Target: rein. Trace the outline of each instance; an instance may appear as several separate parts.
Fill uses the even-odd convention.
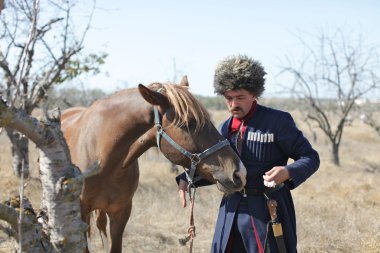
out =
[[[160,114],[157,107],[153,105],[154,115],[154,123],[157,130],[156,139],[158,148],[160,149],[160,143],[161,137],[165,139],[168,143],[185,156],[189,158],[191,162],[191,166],[189,170],[184,168],[187,180],[188,180],[188,189],[190,204],[190,226],[188,229],[188,235],[184,238],[179,240],[180,244],[185,245],[190,239],[190,245],[189,252],[191,253],[193,248],[193,239],[195,236],[195,230],[193,210],[195,202],[195,195],[196,189],[193,184],[198,180],[196,178],[194,181],[194,177],[197,166],[201,161],[204,158],[221,149],[226,146],[230,145],[227,139],[220,141],[211,147],[207,149],[200,153],[192,153],[188,151],[175,142],[164,130],[161,120]]]
[[[193,213],[195,202],[195,198],[196,188],[191,188],[190,186],[188,187],[190,206],[190,213],[189,222],[188,235],[183,238],[179,239],[179,243],[182,245],[185,245],[189,240],[190,242],[189,253],[192,253],[193,245],[193,240],[195,237],[196,236],[195,231],[194,217]]]

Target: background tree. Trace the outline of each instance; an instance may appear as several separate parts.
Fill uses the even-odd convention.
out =
[[[361,121],[366,124],[376,131],[379,136],[380,136],[380,121],[379,116],[380,110],[380,106],[379,102],[373,102],[375,103],[368,102],[362,105],[361,104],[360,117]]]
[[[327,136],[332,148],[332,160],[336,165],[340,165],[339,154],[339,149],[341,142],[344,128],[348,121],[352,121],[352,115],[350,115],[359,99],[370,95],[379,90],[379,72],[380,68],[377,47],[366,44],[364,39],[359,35],[354,38],[346,33],[341,29],[337,29],[334,33],[330,34],[324,32],[320,32],[316,35],[308,36],[302,34],[298,37],[305,52],[303,56],[297,61],[288,56],[285,64],[283,64],[280,74],[285,75],[290,74],[294,81],[290,90],[293,95],[301,99],[305,104],[303,110],[306,114],[306,118],[314,123]],[[309,42],[303,38],[312,38]]]
[[[58,107],[61,109],[65,109],[69,107],[78,106],[82,106],[87,107],[91,105],[94,101],[104,97],[108,94],[106,92],[100,89],[94,88],[96,89],[88,89],[82,86],[83,87],[67,87],[60,89],[51,89],[48,95],[48,99],[44,101],[41,107],[46,108],[54,108]]]
[[[83,43],[90,26],[91,18],[95,9],[95,2],[89,7],[89,2],[83,3],[77,0],[71,1],[51,0],[47,1],[31,0],[33,1],[14,0],[6,2],[6,7],[2,12],[0,18],[0,77],[3,81],[0,85],[0,92],[10,106],[24,110],[29,115],[48,94],[49,89],[54,85],[69,81],[85,73],[98,73],[100,64],[104,64],[105,54],[84,54],[83,49]],[[21,176],[22,164],[24,164],[25,178],[29,175],[28,148],[28,139],[9,127],[5,129],[12,144],[13,168],[16,175]]]

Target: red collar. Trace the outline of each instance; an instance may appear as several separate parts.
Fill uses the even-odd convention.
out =
[[[244,136],[244,132],[247,125],[249,121],[255,112],[257,107],[257,102],[255,99],[250,110],[247,114],[246,116],[245,116],[241,119],[234,117],[232,119],[231,126],[230,124],[229,134],[235,133],[235,132],[239,131],[241,124],[243,121],[242,132],[242,136]]]

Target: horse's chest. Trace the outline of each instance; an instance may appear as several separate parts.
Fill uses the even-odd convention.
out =
[[[121,174],[117,173],[119,175],[113,175],[113,173],[101,173],[85,180],[83,192],[82,197],[82,201],[89,203],[96,208],[107,208],[113,205],[121,203],[128,203],[132,198],[137,188],[139,176],[138,170],[130,171]]]

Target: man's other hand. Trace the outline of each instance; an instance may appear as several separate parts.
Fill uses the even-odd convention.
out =
[[[275,166],[270,170],[268,171],[263,175],[264,183],[271,183],[272,181],[277,185],[282,183],[290,178],[289,173],[285,166]]]

